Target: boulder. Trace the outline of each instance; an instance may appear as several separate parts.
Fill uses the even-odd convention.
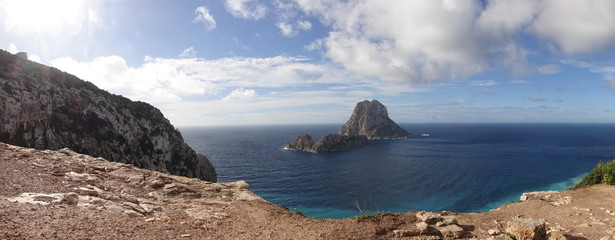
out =
[[[341,135],[347,136],[360,135],[364,135],[369,139],[396,139],[409,137],[411,135],[389,118],[387,109],[383,104],[376,100],[371,101],[367,100],[357,103],[349,120],[340,128],[339,133]]]
[[[506,232],[513,235],[516,240],[542,240],[546,239],[546,228],[545,221],[541,219],[521,218],[516,218],[511,221],[508,221],[507,225]]]

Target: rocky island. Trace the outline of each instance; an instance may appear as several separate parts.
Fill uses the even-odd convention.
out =
[[[69,147],[76,152],[102,158],[112,161],[133,164],[137,167],[190,177],[194,177],[209,181],[217,181],[217,176],[213,166],[205,156],[198,154],[185,143],[182,136],[163,115],[158,109],[144,102],[136,102],[100,89],[93,84],[82,80],[72,75],[50,67],[27,60],[27,56],[24,52],[16,56],[0,49],[0,141],[24,147],[55,150]]]
[[[311,136],[307,134],[300,135],[290,142],[283,147],[287,149],[314,152],[333,152],[349,150],[360,147],[368,143],[370,139],[394,139],[407,138],[411,135],[389,118],[387,108],[377,100],[370,101],[366,100],[361,102],[357,103],[349,120],[342,126],[337,134],[329,134],[321,138],[318,142],[314,142]]]

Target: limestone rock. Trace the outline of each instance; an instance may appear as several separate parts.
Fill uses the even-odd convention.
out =
[[[459,238],[464,237],[467,233],[465,230],[457,225],[450,225],[446,226],[439,227],[435,228],[438,229],[444,238]]]
[[[418,212],[416,215],[417,218],[421,221],[431,225],[435,224],[438,222],[443,220],[442,216],[439,214],[432,212]]]
[[[542,240],[546,238],[546,226],[544,220],[540,220],[528,218],[516,218],[513,220],[508,222],[506,232],[511,234],[518,240]]]
[[[314,142],[311,136],[307,134],[298,135],[295,139],[288,143],[283,147],[286,149],[290,149],[304,151],[311,151],[312,148],[314,144]]]
[[[392,139],[405,138],[411,135],[389,118],[387,109],[383,104],[376,100],[371,101],[366,100],[361,102],[357,103],[349,120],[340,128],[339,133],[341,135],[349,136],[358,135],[364,135],[369,139]]]
[[[354,136],[344,136],[337,134],[328,134],[320,139],[319,141],[315,143],[312,149],[315,152],[329,152],[344,151],[349,150],[360,147],[368,143],[368,138],[362,135]]]
[[[303,151],[316,152],[333,152],[350,150],[356,148],[360,147],[368,143],[368,139],[364,136],[360,135],[358,136],[344,136],[337,134],[329,134],[321,138],[318,142],[314,143],[311,136],[306,134],[304,134],[299,136],[292,141],[286,144],[285,147],[287,149],[299,150]]]
[[[77,205],[79,201],[79,196],[75,193],[71,193],[73,192],[66,194],[63,199],[63,202],[69,205]]]
[[[547,240],[567,240],[567,239],[561,232],[557,231],[553,231],[547,235]]]
[[[209,181],[217,181],[217,175],[211,163],[205,156],[198,154],[185,143],[183,138],[158,109],[144,102],[135,102],[121,96],[115,95],[100,89],[92,84],[60,70],[22,59],[5,51],[0,51],[0,141],[24,147],[55,150],[65,148],[69,148],[76,152],[118,162],[129,163],[141,168],[190,177],[194,177]]]

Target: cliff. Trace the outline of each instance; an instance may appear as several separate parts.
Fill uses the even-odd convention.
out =
[[[290,142],[285,145],[285,149],[290,149],[303,151],[316,152],[333,152],[350,150],[356,148],[360,147],[368,143],[368,139],[364,136],[360,135],[356,136],[344,136],[337,134],[329,134],[321,138],[318,142],[314,142],[311,136],[306,134],[302,134]]]
[[[209,181],[217,181],[217,175],[210,161],[204,156],[196,153],[184,141],[182,136],[170,123],[159,110],[144,102],[135,102],[121,96],[111,94],[74,76],[46,66],[23,59],[4,51],[0,51],[0,141],[20,146],[42,149],[54,149],[69,148],[77,152],[118,162],[129,163],[139,167],[183,176],[194,177]]]
[[[357,103],[349,120],[340,128],[339,133],[341,135],[349,136],[356,135],[364,135],[369,139],[396,139],[409,137],[411,135],[389,118],[387,109],[383,104],[376,100],[370,101],[367,100]]]
[[[64,149],[57,151],[29,149],[0,143],[0,239],[358,239],[413,239],[417,240],[440,239],[490,239],[494,240],[529,239],[541,240],[568,239],[612,240],[615,233],[615,186],[597,185],[573,191],[555,192],[537,192],[524,194],[519,202],[504,205],[497,209],[484,213],[425,212],[383,213],[344,219],[316,219],[308,218],[266,201],[250,192],[248,184],[243,181],[227,183],[214,183],[137,168],[131,165],[106,161]]]

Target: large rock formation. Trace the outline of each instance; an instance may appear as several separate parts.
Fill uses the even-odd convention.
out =
[[[409,133],[399,126],[392,120],[388,116],[388,112],[386,108],[383,104],[376,100],[370,101],[366,100],[361,102],[357,103],[349,120],[340,128],[339,133],[341,135],[349,136],[356,135],[364,135],[369,139],[396,139],[410,137]]]
[[[345,151],[360,147],[368,143],[368,139],[396,139],[409,137],[411,135],[400,127],[388,117],[388,113],[386,107],[377,100],[370,101],[366,100],[357,104],[350,118],[340,129],[339,134],[330,134],[323,137],[315,143],[310,135],[304,134],[299,136],[284,146],[287,149],[315,152],[324,152]]]
[[[217,181],[217,175],[210,161],[204,156],[196,153],[184,141],[182,136],[170,123],[159,110],[144,102],[135,102],[121,96],[111,94],[74,76],[46,66],[23,59],[4,51],[0,51],[0,141],[16,145],[41,149],[53,149],[69,148],[77,152],[94,156],[100,156],[112,161],[129,163],[139,167],[173,174],[199,178],[210,181]]]
[[[306,134],[300,135],[292,141],[286,144],[284,148],[289,149],[314,152],[333,152],[350,150],[356,148],[360,147],[368,143],[368,139],[364,135],[349,136],[345,136],[337,134],[329,134],[321,138],[318,142],[314,143],[311,136]]]
[[[283,147],[286,149],[290,149],[304,151],[312,151],[312,147],[314,146],[314,142],[312,137],[307,134],[303,134],[298,136],[295,139],[288,143]]]

